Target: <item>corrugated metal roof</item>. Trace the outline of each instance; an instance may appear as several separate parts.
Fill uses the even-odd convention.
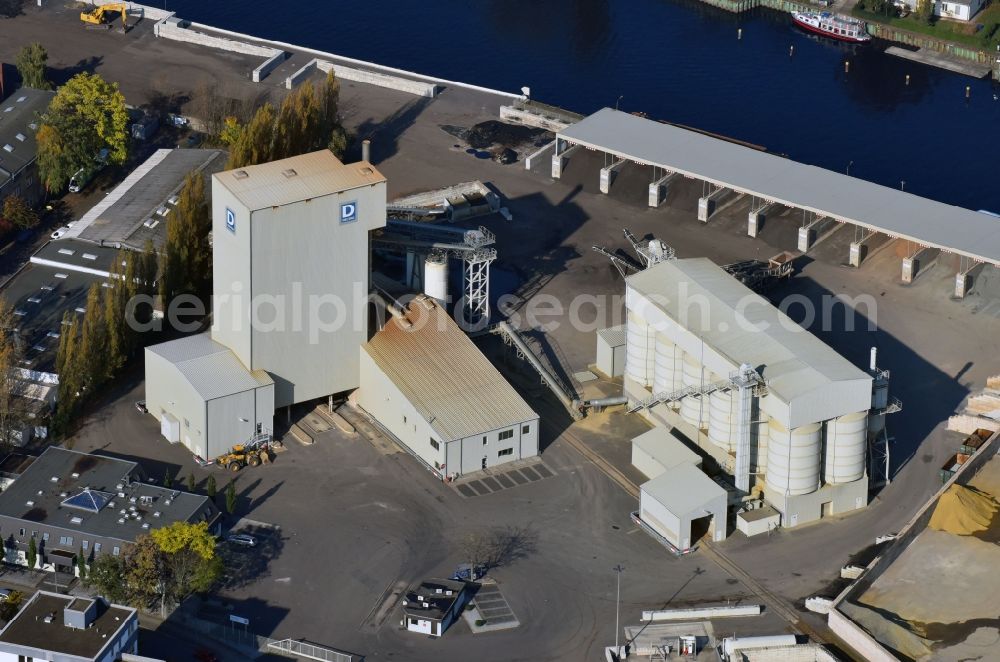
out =
[[[411,301],[406,313],[409,324],[393,317],[363,349],[440,436],[442,441],[450,441],[509,427],[538,418],[535,413],[442,308],[429,299]]]
[[[598,330],[597,333],[605,342],[610,347],[618,347],[626,344],[626,329],[625,324]]]
[[[843,174],[804,164],[689,130],[653,121],[607,107],[558,133],[572,143],[606,152],[640,163],[656,166],[838,220],[994,264],[1000,266],[1000,219],[970,210],[924,198]]]
[[[714,501],[720,499],[725,503],[727,498],[726,491],[706,475],[697,467],[689,463],[683,463],[668,469],[658,477],[641,485],[639,489],[660,503],[676,516],[682,517],[703,509]]]
[[[142,250],[148,238],[159,249],[165,241],[167,224],[174,207],[168,201],[181,189],[188,174],[193,171],[202,172],[204,176],[224,165],[224,153],[219,150],[197,149],[159,149],[133,171],[112,191],[76,222],[65,235],[105,245],[123,244],[137,250]]]
[[[344,164],[328,149],[311,153],[216,174],[215,178],[251,211],[283,205],[384,182],[386,178],[368,162]]]
[[[254,389],[263,385],[273,384],[273,379],[263,370],[249,371],[229,348],[213,340],[207,333],[187,337],[148,347],[147,349],[168,361],[181,373],[205,401]]]
[[[632,444],[638,447],[655,460],[668,469],[683,463],[690,463],[697,466],[701,464],[701,457],[673,435],[665,427],[657,426],[632,439]]]
[[[666,261],[628,277],[627,286],[643,295],[672,320],[703,340],[705,344],[729,360],[734,370],[743,362],[758,368],[768,385],[768,397],[775,396],[787,403],[803,394],[840,381],[871,381],[871,377],[781,312],[769,302],[739,282],[719,266],[704,258]],[[708,302],[707,314],[702,313],[700,301]]]

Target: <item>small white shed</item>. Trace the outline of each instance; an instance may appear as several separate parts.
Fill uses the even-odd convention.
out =
[[[701,469],[690,463],[684,463],[664,471],[660,476],[641,485],[639,518],[655,533],[680,552],[689,551],[704,535],[715,541],[721,541],[726,538],[727,522],[727,493],[723,488],[703,473]]]
[[[626,337],[624,325],[597,330],[596,353],[596,368],[607,376],[612,377],[619,377],[624,374]]]

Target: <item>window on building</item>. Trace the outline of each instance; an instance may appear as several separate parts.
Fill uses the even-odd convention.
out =
[[[118,556],[120,553],[120,549],[118,546],[114,546],[112,552],[114,556]]]
[[[529,434],[530,430],[530,425],[526,425],[522,426],[522,434]]]
[[[69,546],[73,546],[73,538],[70,536],[60,536],[59,543],[60,545]]]
[[[22,537],[25,535],[25,530],[24,528],[20,528],[19,531],[19,536]]]
[[[407,417],[405,414],[403,417],[403,423],[406,424],[407,422]]]
[[[500,431],[498,439],[501,441],[508,439],[511,439],[513,436],[513,429],[508,430]]]
[[[483,445],[487,445],[487,438],[488,437],[484,436],[482,438],[482,443]]]
[[[512,455],[514,449],[510,448],[506,448],[508,449],[503,449],[498,452],[498,456],[500,457]]]
[[[89,548],[89,541],[83,539],[82,544],[82,549],[86,552]]]
[[[94,542],[94,552],[98,554],[101,550],[102,545],[98,542]]]
[[[416,626],[417,624],[418,626],[418,620],[414,618],[410,618],[409,621],[410,625]]]
[[[37,531],[32,531],[31,536],[31,538],[37,538]]]
[[[439,450],[440,446],[439,442],[431,438],[430,441],[431,446],[436,450]]]

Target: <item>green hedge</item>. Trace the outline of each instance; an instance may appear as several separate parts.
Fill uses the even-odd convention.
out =
[[[989,5],[968,23],[936,19],[930,23],[919,20],[912,13],[903,19],[897,16],[888,17],[877,11],[870,11],[881,6],[880,0],[860,0],[852,11],[852,15],[873,23],[880,23],[916,33],[925,34],[941,40],[959,43],[986,50],[994,50],[1000,42],[1000,3],[994,3]],[[983,24],[983,29],[973,34],[967,34],[961,31],[971,25]]]

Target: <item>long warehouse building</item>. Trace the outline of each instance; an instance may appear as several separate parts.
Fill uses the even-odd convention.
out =
[[[635,410],[642,410],[653,423],[676,429],[714,459],[731,476],[739,473],[737,445],[743,425],[747,425],[749,489],[781,512],[781,526],[790,527],[866,506],[868,493],[866,463],[869,428],[883,424],[881,415],[868,416],[873,403],[873,376],[862,371],[708,259],[686,259],[663,262],[626,279],[626,364],[623,390]],[[740,390],[734,386],[733,377],[748,369],[762,379],[744,410],[740,404]]]

